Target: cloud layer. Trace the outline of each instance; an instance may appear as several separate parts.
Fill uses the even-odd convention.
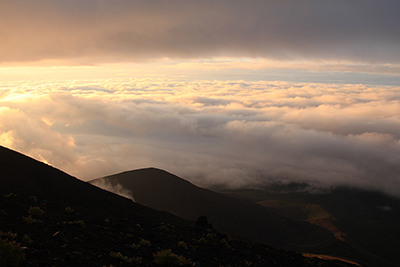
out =
[[[221,184],[233,187],[257,185],[274,181],[304,181],[323,186],[347,185],[380,190],[400,197],[400,88],[391,86],[274,82],[217,81],[160,79],[125,79],[37,82],[10,82],[1,84],[0,133],[0,144],[7,146],[37,158],[85,180],[132,169],[152,166],[165,169],[203,186]]]
[[[154,2],[141,0],[93,0],[81,1],[41,0],[37,1],[18,0],[0,2],[0,23],[0,62],[58,61],[58,64],[89,64],[105,62],[136,61],[165,58],[257,57],[285,60],[326,60],[367,63],[400,64],[400,3],[396,0],[373,1],[368,0],[360,1],[339,0],[333,1],[309,0],[300,2],[291,0],[272,1],[268,0],[243,1],[239,0],[215,0],[191,1],[183,0]]]

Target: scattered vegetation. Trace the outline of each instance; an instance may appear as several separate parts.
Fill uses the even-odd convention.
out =
[[[19,266],[25,259],[25,255],[19,243],[16,243],[16,241],[9,241],[8,239],[4,239],[0,238],[0,266]]]
[[[41,208],[37,206],[33,207],[31,206],[28,211],[28,214],[32,216],[39,217],[43,215],[44,213],[44,212]]]
[[[139,249],[140,248],[140,244],[132,244],[131,247],[135,249]]]
[[[133,234],[129,233],[128,234],[127,232],[126,237],[131,238],[135,237],[134,236]]]
[[[36,221],[37,220],[30,215],[26,217],[24,216],[23,215],[22,220],[27,224],[34,224]]]
[[[11,231],[4,233],[0,231],[0,238],[2,238],[7,239],[11,241],[16,239],[17,237],[17,233],[12,233]]]
[[[202,237],[196,241],[199,243],[202,244],[207,244],[207,240],[203,237]]]
[[[159,225],[159,230],[166,232],[170,231],[169,230],[169,228],[163,223],[161,223],[160,227]]]
[[[192,261],[182,256],[177,256],[176,254],[172,253],[171,249],[167,249],[169,250],[164,250],[160,251],[155,254],[153,254],[154,260],[155,263],[160,265],[173,266],[180,266],[191,265]]]
[[[149,240],[143,239],[138,243],[141,245],[145,247],[150,247],[151,246],[151,242]]]
[[[33,243],[33,240],[26,234],[25,234],[22,239],[22,243],[25,245],[29,245],[29,244]]]
[[[177,245],[178,247],[182,248],[187,249],[187,246],[185,242],[183,241],[179,241]]]
[[[130,258],[121,254],[120,252],[112,252],[114,251],[110,252],[110,256],[116,259],[119,259],[123,261],[123,262],[130,263],[141,264],[143,261],[141,257],[134,257]]]
[[[69,213],[74,213],[75,211],[70,207],[66,207],[65,210],[66,213],[71,214]]]

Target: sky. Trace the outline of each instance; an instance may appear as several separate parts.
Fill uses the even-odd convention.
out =
[[[178,175],[200,186],[223,185],[232,188],[258,186],[273,182],[306,182],[320,187],[351,186],[382,191],[400,197],[400,15],[400,1],[338,0],[333,1],[315,0],[297,1],[177,0],[173,1],[103,0],[37,0],[0,1],[0,144],[45,162],[85,181],[128,170],[147,167],[157,167]]]

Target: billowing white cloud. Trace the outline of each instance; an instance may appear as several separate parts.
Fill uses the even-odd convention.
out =
[[[324,186],[347,185],[380,190],[400,197],[400,87],[389,86],[276,82],[220,81],[197,80],[189,81],[176,79],[140,79],[81,80],[69,81],[1,83],[0,140],[1,144],[35,157],[85,180],[132,169],[153,166],[175,173],[200,185],[221,184],[234,187],[259,184],[275,181],[304,181]]]
[[[256,57],[285,60],[318,60],[340,62],[394,64],[400,64],[400,5],[397,0],[361,1],[336,0],[332,1],[309,0],[305,1],[282,0],[278,1],[268,0],[243,1],[239,0],[213,0],[193,1],[182,0],[153,2],[142,0],[88,0],[84,1],[74,0],[65,1],[57,0],[17,1],[0,1],[0,23],[0,63],[47,61],[51,64],[90,64],[104,62],[138,61],[164,58]]]

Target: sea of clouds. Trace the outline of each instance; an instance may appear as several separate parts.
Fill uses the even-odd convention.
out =
[[[307,182],[324,187],[329,186],[345,185],[378,190],[400,197],[400,88],[393,86],[284,82],[212,81],[204,80],[192,81],[162,78],[147,78],[143,79],[109,79],[66,81],[9,82],[0,84],[0,144],[28,155],[61,169],[83,180],[88,180],[128,170],[152,166],[169,171],[202,186],[221,185],[236,187],[259,185],[273,181],[286,182]]]

